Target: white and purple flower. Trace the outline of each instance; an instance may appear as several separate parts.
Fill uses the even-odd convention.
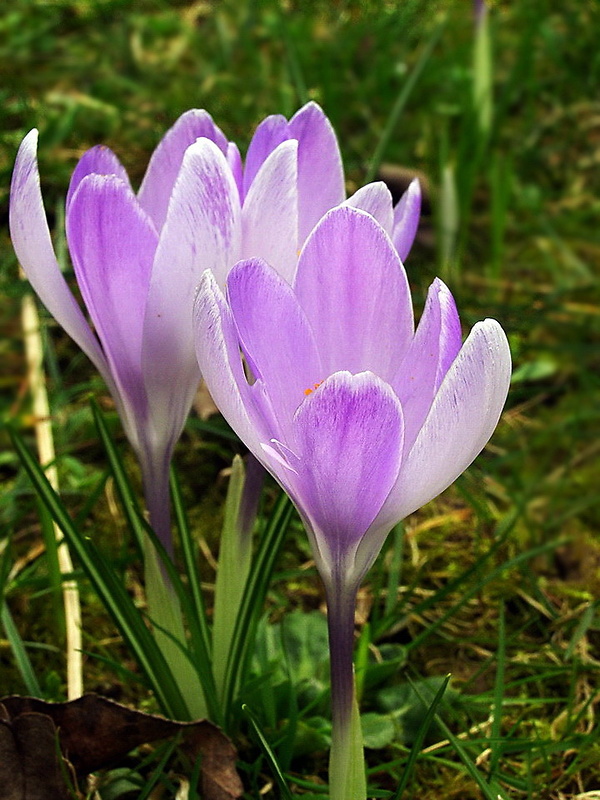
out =
[[[199,364],[212,396],[234,430],[292,498],[304,522],[328,599],[332,673],[333,747],[345,751],[353,698],[352,643],[355,596],[362,578],[375,559],[392,526],[443,491],[469,466],[494,432],[507,395],[512,367],[507,339],[500,325],[491,318],[476,324],[463,345],[457,308],[447,287],[438,278],[432,284],[419,325],[414,328],[411,298],[405,270],[389,235],[370,214],[344,205],[328,212],[310,234],[302,250],[291,284],[262,259],[241,261],[229,272],[224,293],[211,272],[204,272],[196,303],[196,336]],[[332,777],[339,782],[349,764],[342,758],[343,765]],[[342,785],[335,796],[346,799]]]
[[[168,467],[175,444],[185,423],[200,377],[193,344],[192,323],[193,297],[202,272],[208,268],[222,286],[231,267],[242,258],[263,257],[287,280],[292,280],[303,241],[325,212],[345,201],[344,176],[337,140],[328,119],[317,105],[309,102],[289,121],[279,115],[266,118],[259,126],[250,145],[244,167],[236,145],[228,141],[205,110],[188,110],[165,135],[152,157],[138,194],[133,191],[126,171],[110,148],[98,146],[85,153],[73,173],[66,201],[66,237],[79,288],[89,316],[89,323],[59,270],[43,206],[36,156],[37,132],[33,130],[22,142],[16,162],[11,191],[10,226],[14,248],[30,283],[49,311],[95,364],[113,396],[128,437],[141,463],[147,504],[154,528],[170,550]],[[418,222],[420,199],[418,184],[413,184],[394,212],[388,190],[381,184],[371,184],[348,201],[373,212],[396,238],[404,253],[411,246]]]

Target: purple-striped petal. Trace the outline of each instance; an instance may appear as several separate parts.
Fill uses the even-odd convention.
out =
[[[124,183],[130,186],[129,176],[118,158],[110,148],[102,145],[98,145],[85,152],[79,161],[71,177],[66,200],[66,207],[68,208],[73,195],[79,184],[89,174],[114,175],[121,179]]]
[[[421,190],[419,180],[415,177],[394,209],[394,218],[392,240],[402,261],[406,259],[413,244],[419,224],[421,208]]]
[[[413,337],[413,314],[406,274],[397,254],[384,230],[365,212],[345,206],[341,206],[329,212],[315,229],[301,253],[294,286],[299,300],[311,324],[324,367],[328,374],[346,369],[353,373],[370,370],[389,382],[394,375]]]
[[[237,326],[242,348],[255,377],[267,387],[272,408],[276,415],[278,430],[273,432],[274,437],[285,439],[295,412],[305,398],[305,393],[324,378],[310,326],[289,284],[262,260],[239,262],[231,271],[227,283],[228,300]]]
[[[304,242],[315,225],[328,210],[342,203],[345,198],[344,172],[337,139],[332,125],[320,107],[315,102],[309,102],[298,111],[289,122],[290,136],[298,140],[298,181],[299,203],[299,247]]]
[[[243,184],[244,196],[248,193],[254,179],[262,166],[271,153],[282,143],[291,138],[288,121],[281,115],[271,115],[263,120],[257,128],[248,148],[245,163]]]
[[[264,452],[260,442],[268,442],[272,435],[252,412],[253,406],[250,387],[244,374],[237,330],[229,307],[212,273],[208,269],[201,278],[194,306],[194,325],[196,352],[199,366],[211,395],[223,415],[240,438],[261,462],[265,461]]]
[[[151,221],[140,207],[130,187],[114,175],[88,175],[80,183],[71,200],[66,217],[66,228],[68,244],[81,293],[109,361],[113,375],[136,409],[144,409],[144,400],[141,382],[141,353],[143,320],[152,264],[157,242],[157,234]]]
[[[228,145],[226,155],[227,162],[231,171],[239,193],[241,203],[243,199],[243,165],[241,156],[238,148],[236,144],[231,141]]]
[[[461,348],[462,338],[460,322],[454,299],[444,283],[436,278],[430,287],[425,307],[414,337],[404,359],[391,383],[402,404],[405,418],[405,451],[409,452],[429,411],[435,395],[445,375]]]
[[[294,417],[295,447],[302,468],[294,482],[304,513],[310,521],[326,569],[333,571],[349,564],[344,563],[377,515],[397,478],[402,450],[403,423],[401,406],[390,387],[369,371],[352,376],[349,372],[338,372],[331,376],[305,399]]]
[[[446,373],[429,413],[410,451],[404,458],[399,477],[376,522],[381,527],[389,529],[398,521],[414,511],[442,492],[467,468],[484,447],[496,427],[508,392],[511,370],[511,357],[505,332],[495,320],[488,319],[475,325],[460,352]]]
[[[204,269],[209,269],[223,280],[229,268],[237,259],[240,243],[240,212],[238,191],[224,155],[211,140],[201,139],[187,149],[173,191],[168,213],[156,251],[147,301],[144,324],[143,365],[144,378],[152,416],[159,420],[168,420],[172,429],[168,435],[177,436],[186,419],[200,377],[196,363],[193,330],[193,302],[196,289]]]
[[[169,201],[186,149],[199,138],[204,137],[215,143],[222,153],[226,154],[228,143],[226,138],[205,110],[193,109],[184,113],[166,133],[154,151],[138,194],[139,202],[154,221],[156,228],[160,232],[166,218]]]
[[[342,204],[357,208],[366,212],[373,216],[389,235],[391,236],[393,228],[393,221],[394,215],[392,197],[390,192],[385,183],[380,181],[368,184],[358,190]]]
[[[280,144],[268,157],[259,170],[246,196],[242,211],[242,258],[260,257],[264,259],[291,284],[298,260],[297,248],[298,202],[297,179],[297,141],[291,140]]]
[[[38,132],[33,129],[24,139],[18,151],[11,187],[10,210],[10,231],[13,245],[18,259],[34,290],[49,311],[95,365],[110,388],[115,388],[106,359],[99,344],[61,273],[54,253],[42,200],[36,154]]]

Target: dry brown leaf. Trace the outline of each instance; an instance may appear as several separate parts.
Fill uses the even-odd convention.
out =
[[[116,765],[129,752],[140,745],[182,733],[182,749],[193,762],[201,758],[202,796],[207,800],[237,800],[242,794],[243,788],[235,767],[236,752],[230,740],[210,721],[178,722],[131,709],[95,694],[88,694],[70,702],[52,703],[34,698],[15,696],[3,698],[0,716],[0,788],[8,785],[2,769],[16,776],[18,794],[2,796],[3,800],[64,800],[72,795],[59,793],[67,788],[58,781],[53,794],[49,791],[49,775],[61,776],[57,741],[64,758],[80,778],[96,770]],[[32,793],[25,778],[31,774],[34,788],[37,774],[43,775],[43,794]],[[27,788],[19,788],[18,780]]]

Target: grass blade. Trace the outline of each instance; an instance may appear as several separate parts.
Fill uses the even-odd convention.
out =
[[[397,788],[390,800],[400,800],[407,786],[431,723],[435,716],[437,708],[442,699],[450,679],[451,675],[448,674],[439,688],[428,709],[425,716],[421,722],[404,769],[403,775]]]
[[[259,546],[254,558],[243,596],[231,643],[224,688],[223,705],[227,719],[231,716],[233,702],[238,688],[243,679],[251,647],[254,642],[258,622],[275,563],[284,540],[293,509],[291,502],[283,492],[275,505],[265,531],[261,536]]]
[[[181,602],[186,602],[188,625],[194,625],[187,594],[184,590],[179,576],[166,553],[162,552],[158,555],[168,570],[171,585],[166,581],[157,559],[157,541],[151,528],[145,520],[105,421],[104,416],[93,399],[92,408],[96,425],[106,451],[128,525],[143,552],[147,609],[153,625],[154,637],[185,699],[190,718],[202,718],[208,714],[198,669],[187,651],[187,642]],[[207,663],[204,655],[199,655],[199,662],[203,665]],[[204,653],[203,643],[197,643],[201,653]],[[149,538],[153,544],[148,544]]]
[[[111,471],[120,496],[128,528],[134,534],[137,546],[141,556],[144,551],[144,539],[146,528],[140,508],[126,473],[103,415],[96,401],[92,398],[90,402],[95,424],[108,458]]]
[[[374,180],[392,135],[407,102],[437,43],[440,38],[446,23],[444,19],[434,31],[412,71],[405,82],[388,118],[383,132],[369,165],[365,178],[365,184]]]
[[[5,599],[3,599],[0,611],[0,621],[7,637],[14,655],[16,664],[24,683],[27,693],[34,697],[42,698],[43,696],[41,689],[27,653],[25,646],[12,617]]]
[[[505,609],[502,603],[500,607],[498,637],[497,664],[494,694],[492,724],[490,734],[490,746],[491,750],[490,763],[490,775],[492,779],[496,773],[502,752],[501,741],[501,729],[503,713],[505,682],[506,640]]]
[[[175,471],[171,468],[170,481],[175,520],[179,533],[182,554],[192,610],[191,615],[197,622],[204,642],[203,648],[207,654],[211,654],[211,634],[208,624],[197,563],[197,550],[189,526],[182,498],[180,485]]]
[[[53,519],[60,528],[107,611],[124,638],[149,682],[164,712],[172,717],[183,719],[187,717],[186,705],[164,658],[138,610],[112,568],[89,539],[77,530],[58,496],[53,490],[40,466],[28,450],[20,436],[10,427],[9,432],[16,451],[40,499],[45,505]]]
[[[281,793],[282,800],[293,800],[293,796],[290,789],[280,768],[276,758],[261,729],[254,715],[247,705],[243,703],[242,709],[249,719],[252,728],[258,740],[259,745],[276,781]]]

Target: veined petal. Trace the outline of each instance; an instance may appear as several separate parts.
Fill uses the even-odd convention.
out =
[[[291,137],[298,140],[299,246],[300,248],[311,231],[324,214],[330,209],[342,203],[345,198],[344,172],[337,139],[332,125],[320,107],[315,102],[309,102],[298,111],[289,122],[289,132]]]
[[[255,132],[249,145],[245,161],[243,184],[243,196],[247,194],[258,172],[271,153],[283,142],[291,138],[287,119],[281,115],[270,115],[261,122]]]
[[[180,116],[173,126],[168,130],[153,153],[138,194],[139,202],[153,220],[159,232],[165,221],[170,198],[186,149],[199,138],[204,137],[215,143],[222,153],[226,154],[228,143],[226,137],[213,121],[211,116],[205,110],[191,109]]]
[[[66,200],[66,207],[68,208],[73,195],[79,184],[86,176],[91,174],[114,175],[121,179],[124,183],[130,187],[129,177],[125,169],[117,157],[111,149],[102,145],[98,145],[86,151],[79,161],[71,177],[70,183]]]
[[[255,259],[238,263],[230,272],[227,283],[229,304],[238,330],[241,345],[255,377],[261,381],[267,389],[273,410],[277,417],[279,430],[271,434],[279,439],[287,439],[293,415],[314,385],[324,377],[310,326],[289,284],[263,261]]]
[[[420,220],[421,204],[421,190],[419,180],[415,177],[394,209],[394,216],[392,240],[403,263],[409,253],[415,238]]]
[[[297,141],[291,140],[282,143],[269,155],[259,170],[248,191],[242,208],[242,258],[260,257],[264,259],[282,275],[290,284],[296,268],[298,257],[296,245],[298,234]]]
[[[366,212],[373,216],[391,237],[393,226],[393,219],[394,215],[392,197],[390,192],[385,183],[378,181],[363,186],[342,204],[357,208]]]
[[[196,288],[204,270],[208,269],[224,278],[229,268],[237,259],[240,235],[240,212],[238,191],[224,155],[212,141],[203,138],[187,148],[172,194],[166,219],[156,251],[146,306],[142,358],[144,378],[152,417],[165,427],[162,433],[177,437],[184,423],[200,378],[195,355],[193,328],[193,302]]]
[[[110,389],[115,389],[105,355],[59,269],[52,244],[42,200],[36,154],[38,131],[33,129],[24,139],[18,151],[11,187],[10,208],[10,230],[12,241],[17,257],[33,288],[46,307],[68,334],[88,356],[102,375]]]
[[[236,144],[231,141],[228,145],[226,155],[227,162],[231,171],[239,193],[241,204],[243,197],[243,164],[239,150]]]
[[[157,241],[157,234],[151,221],[142,210],[129,186],[114,175],[99,175],[91,174],[82,180],[73,195],[66,216],[67,238],[79,287],[118,384],[138,410],[144,407],[143,392],[141,381],[141,349],[143,320],[151,268]]]
[[[383,527],[391,526],[441,493],[467,468],[484,447],[496,427],[508,392],[511,370],[511,357],[505,332],[495,320],[488,319],[475,325],[460,352],[446,373],[427,417],[410,451],[405,456],[399,477],[376,522]]]
[[[388,236],[372,217],[362,211],[344,205],[329,212],[314,230],[301,253],[294,285],[299,302],[311,323],[324,368],[328,374],[346,369],[354,373],[369,369],[388,382],[396,372],[413,336],[413,314],[407,278],[401,262]]]
[[[380,510],[390,490],[396,481],[401,460],[403,429],[402,408],[391,388],[369,371],[354,375],[344,371],[334,374],[305,399],[294,417],[295,445],[302,467],[293,482],[303,511],[310,521],[323,561],[329,554],[330,563],[323,565],[331,570],[339,567],[352,553]]]
[[[272,434],[260,424],[260,420],[251,418],[252,401],[250,395],[250,388],[244,375],[237,331],[230,309],[212,273],[207,269],[201,278],[194,306],[194,326],[196,353],[200,370],[213,399],[233,429],[262,464],[265,460],[261,441],[268,442]]]
[[[404,443],[405,453],[410,450],[428,414],[435,395],[445,375],[461,348],[462,340],[460,321],[453,297],[444,283],[436,278],[430,287],[425,307],[414,337],[404,359],[391,383],[402,404],[405,420],[405,434]]]

